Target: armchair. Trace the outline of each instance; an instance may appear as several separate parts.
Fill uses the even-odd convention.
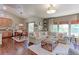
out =
[[[41,43],[41,41],[48,35],[44,32],[32,32],[34,33],[29,33],[29,41],[35,44],[37,44]]]

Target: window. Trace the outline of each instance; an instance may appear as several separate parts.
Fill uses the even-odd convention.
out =
[[[73,35],[78,36],[79,34],[79,24],[71,24],[71,35]]]
[[[31,32],[29,33],[34,32],[34,23],[29,23],[28,26],[28,31]]]
[[[58,32],[58,25],[53,25],[53,32]]]
[[[79,24],[58,24],[60,25],[55,24],[50,26],[50,31],[53,32],[65,33],[69,36],[73,35],[77,37],[79,36]]]
[[[59,32],[62,33],[67,33],[68,36],[69,32],[69,25],[67,24],[62,24],[60,25],[59,26]]]
[[[58,25],[50,25],[50,26],[49,29],[50,27],[50,32],[58,32]]]

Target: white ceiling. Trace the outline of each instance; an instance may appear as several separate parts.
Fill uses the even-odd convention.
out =
[[[47,14],[46,12],[49,5],[47,4],[7,4],[5,5],[7,9],[3,11],[7,11],[8,12],[16,15],[23,18],[32,17],[38,17],[43,18],[56,17],[66,15],[72,14],[79,13],[79,4],[58,4],[54,7],[56,7],[56,13],[52,14]],[[23,13],[20,13],[21,12]]]

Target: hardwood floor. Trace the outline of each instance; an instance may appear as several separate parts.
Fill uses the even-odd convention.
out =
[[[25,48],[25,46],[24,42],[19,42],[21,43],[15,42],[17,41],[12,41],[12,38],[4,38],[6,39],[2,39],[2,46],[0,48],[0,55],[37,55],[37,54],[29,49]],[[29,45],[29,46],[34,44],[30,42]],[[49,45],[47,48],[46,46],[46,49],[50,47]],[[14,44],[12,43],[14,42]]]
[[[19,43],[14,41],[15,42],[14,45],[12,45],[13,43],[11,38],[5,38],[7,39],[3,39],[2,42],[2,47],[0,47],[0,55],[28,55],[28,51],[25,47],[24,49],[24,42]],[[30,43],[29,45],[31,45]]]

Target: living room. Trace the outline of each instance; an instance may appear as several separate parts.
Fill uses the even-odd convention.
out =
[[[79,4],[1,4],[0,11],[0,55],[79,55]]]

